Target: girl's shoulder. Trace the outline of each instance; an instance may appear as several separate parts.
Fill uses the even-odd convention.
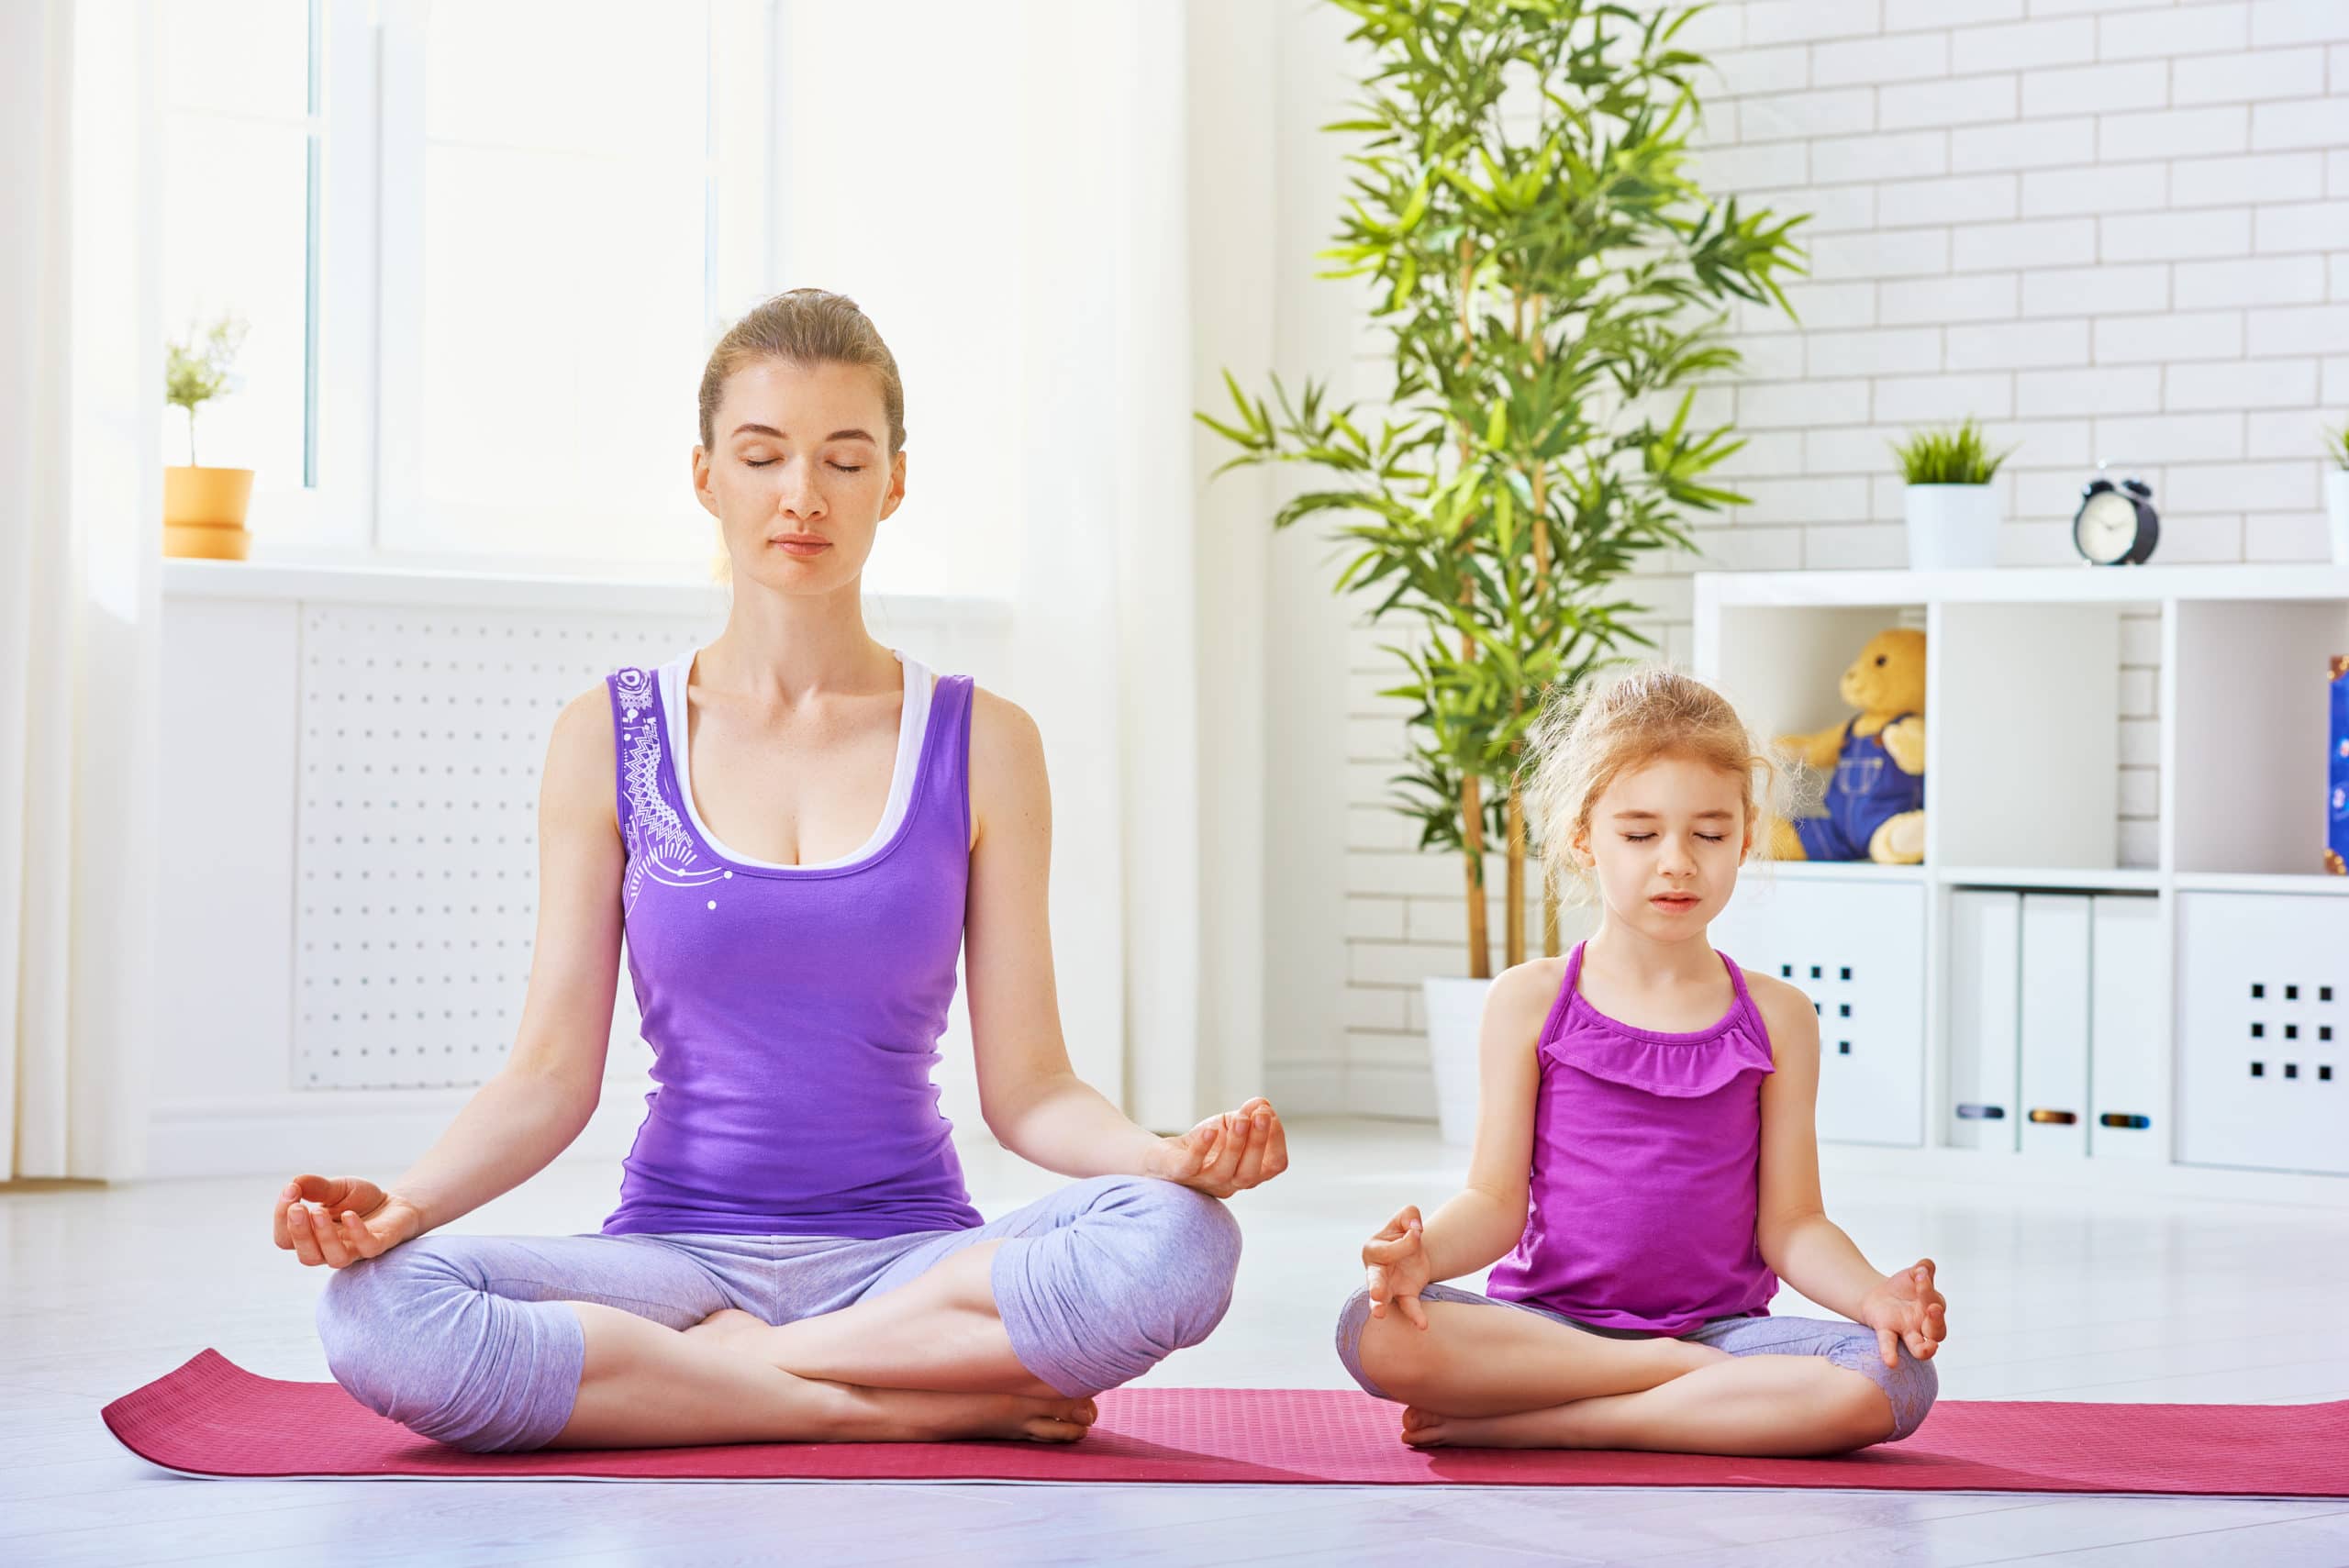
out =
[[[1490,994],[1491,1004],[1504,1004],[1513,1006],[1529,1006],[1538,998],[1544,1011],[1561,990],[1569,962],[1566,955],[1531,959],[1507,969],[1494,980]]]
[[[1810,998],[1798,987],[1771,973],[1741,969],[1747,991],[1766,1029],[1774,1057],[1782,1060],[1785,1051],[1807,1049],[1816,1053],[1818,1035],[1818,1016]]]
[[[1490,1025],[1505,1029],[1510,1039],[1521,1038],[1530,1049],[1535,1042],[1561,993],[1569,961],[1562,956],[1534,959],[1510,967],[1495,979],[1486,999],[1486,1016]]]

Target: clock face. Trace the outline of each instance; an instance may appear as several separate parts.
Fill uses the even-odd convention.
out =
[[[2107,491],[2089,497],[2081,507],[2075,524],[2076,545],[2084,556],[2099,564],[2118,563],[2132,551],[2138,535],[2138,520],[2133,505],[2124,495]]]

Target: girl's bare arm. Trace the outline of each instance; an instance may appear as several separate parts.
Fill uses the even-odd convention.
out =
[[[1816,1136],[1816,1101],[1820,1066],[1819,1018],[1802,992],[1774,978],[1748,973],[1749,986],[1770,1030],[1776,1069],[1762,1086],[1757,1242],[1765,1264],[1807,1299],[1858,1321],[1860,1303],[1887,1277],[1871,1267],[1845,1233],[1825,1216],[1820,1190]]]
[[[1532,960],[1504,972],[1488,990],[1479,1034],[1479,1112],[1466,1186],[1425,1219],[1423,1236],[1431,1280],[1442,1281],[1482,1270],[1508,1252],[1521,1237],[1526,1224],[1536,1099],[1540,1079],[1537,1046],[1539,1034],[1563,980],[1563,960]]]

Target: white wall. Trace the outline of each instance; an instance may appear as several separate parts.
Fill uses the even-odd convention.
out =
[[[1688,657],[1689,571],[1903,565],[1899,487],[1884,444],[1911,424],[1980,416],[2001,445],[2022,444],[2002,474],[2004,564],[2070,562],[2069,516],[2099,458],[2149,479],[2164,518],[2158,562],[2317,560],[2325,554],[2317,444],[2349,412],[2349,0],[1723,0],[1684,36],[1716,61],[1700,173],[1709,190],[1810,214],[1811,279],[1791,289],[1801,323],[1748,310],[1740,323],[1747,375],[1705,399],[1751,440],[1728,469],[1753,504],[1695,527],[1707,559],[1660,561],[1635,584],[1665,654]],[[1421,974],[1462,973],[1457,860],[1416,854],[1381,797],[1404,736],[1393,706],[1373,695],[1392,666],[1325,596],[1329,570],[1302,539],[1275,550],[1274,600],[1294,622],[1274,628],[1274,942],[1267,968],[1297,986],[1270,1007],[1318,1022],[1269,1033],[1275,1080],[1301,1109],[1418,1115],[1429,1102],[1416,985]],[[1281,30],[1281,362],[1286,370],[1348,370],[1357,392],[1384,384],[1353,315],[1343,286],[1311,277],[1339,205],[1340,139],[1313,132],[1349,95],[1342,21],[1298,9]],[[2123,621],[2120,862],[2153,864],[2157,638],[2143,616]],[[1310,892],[1281,884],[1336,870],[1343,893],[1337,930],[1295,924],[1329,916]],[[1342,822],[1305,803],[1346,800]]]

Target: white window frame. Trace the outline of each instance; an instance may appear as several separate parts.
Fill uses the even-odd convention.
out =
[[[429,561],[477,570],[538,571],[578,568],[523,550],[429,557],[386,544],[384,520],[417,503],[410,485],[420,466],[422,342],[405,324],[421,320],[424,28],[432,0],[321,0],[321,78],[317,277],[319,300],[316,433],[319,484],[267,490],[269,554],[277,558],[412,569]],[[785,35],[776,0],[715,0],[708,67],[725,109],[712,116],[705,172],[704,336],[710,340],[767,290],[778,248],[776,175],[785,166],[775,142],[785,121],[776,109]],[[745,216],[721,227],[718,212]]]

